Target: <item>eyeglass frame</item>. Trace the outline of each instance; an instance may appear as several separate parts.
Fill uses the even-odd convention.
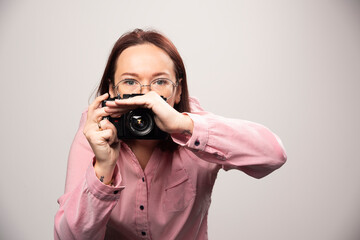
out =
[[[131,80],[136,82],[139,83],[140,87],[140,91],[141,91],[143,87],[149,87],[151,91],[151,85],[154,81],[159,80],[169,80],[173,86],[173,90],[172,94],[167,100],[173,97],[175,92],[174,90],[179,86],[179,82],[177,79],[175,84],[172,80],[171,80],[167,78],[158,78],[151,81],[150,84],[141,84],[138,80],[134,79],[126,79],[120,80],[117,84],[113,86],[114,92],[116,91],[116,95],[119,96],[120,94],[118,90],[117,89],[118,85],[122,82],[126,81],[127,80]]]

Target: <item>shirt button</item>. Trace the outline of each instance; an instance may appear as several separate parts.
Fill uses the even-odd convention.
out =
[[[194,146],[199,146],[200,145],[200,141],[198,140],[196,140],[194,144],[196,145]]]
[[[142,181],[145,182],[145,178],[143,177],[142,176]]]
[[[144,210],[144,206],[142,205],[140,205],[140,210]]]
[[[120,191],[117,190],[112,193],[116,194]]]
[[[142,231],[141,233],[144,237],[146,234],[146,232]]]

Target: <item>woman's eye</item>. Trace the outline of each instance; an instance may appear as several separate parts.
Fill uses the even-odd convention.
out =
[[[167,80],[163,79],[158,79],[154,81],[154,84],[159,85],[166,85],[167,84]]]
[[[136,81],[131,79],[127,79],[123,81],[123,84],[128,85],[135,85],[136,83]]]

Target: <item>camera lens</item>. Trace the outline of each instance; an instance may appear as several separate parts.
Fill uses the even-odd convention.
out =
[[[132,111],[128,114],[128,116],[127,121],[129,130],[135,135],[140,136],[144,136],[150,133],[154,126],[154,123],[150,113],[147,109],[137,109]]]

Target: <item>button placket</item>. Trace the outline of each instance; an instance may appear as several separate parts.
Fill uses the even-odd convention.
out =
[[[136,205],[136,230],[139,235],[139,237],[146,239],[148,239],[149,233],[148,235],[149,228],[148,219],[147,215],[148,215],[147,209],[148,209],[147,205],[148,201],[147,196],[148,198],[147,189],[147,185],[145,180],[145,176],[143,175],[139,176],[139,180],[137,184]]]

